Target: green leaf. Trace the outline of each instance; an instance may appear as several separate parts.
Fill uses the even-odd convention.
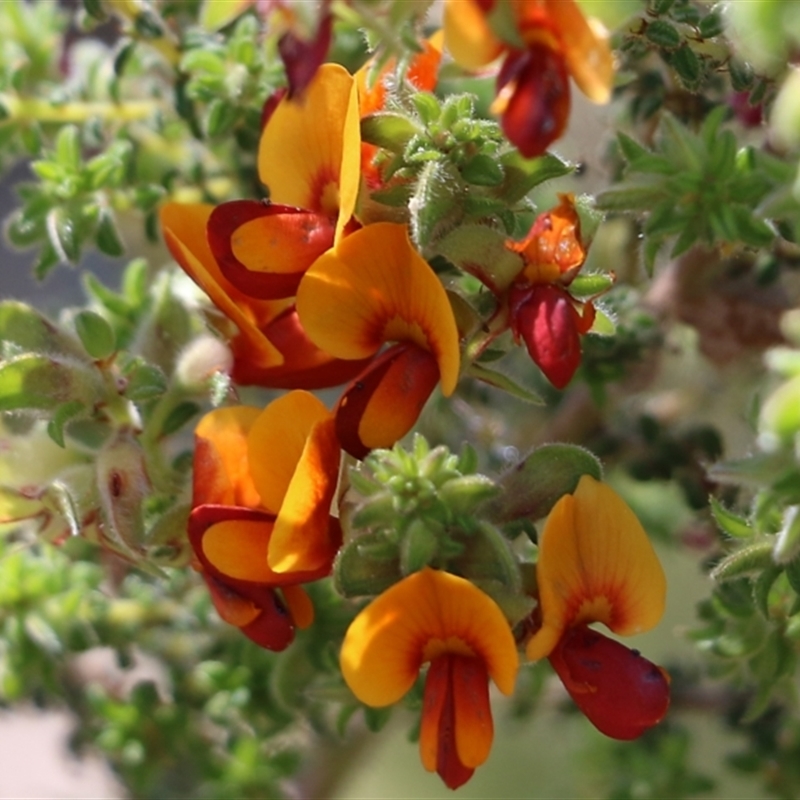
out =
[[[725,27],[723,17],[719,10],[715,9],[700,20],[698,27],[699,32],[702,38],[707,39],[716,37],[723,33]]]
[[[121,240],[112,215],[110,211],[104,210],[101,212],[97,228],[95,234],[95,242],[99,250],[107,255],[114,257],[121,256],[124,252],[124,245]]]
[[[580,299],[595,297],[606,292],[614,286],[615,280],[612,276],[606,273],[594,273],[578,274],[569,285],[569,293],[574,297]]]
[[[80,134],[78,128],[74,125],[66,125],[59,130],[55,142],[55,158],[58,164],[71,171],[79,171],[81,164],[81,155]]]
[[[513,204],[521,200],[535,187],[549,180],[567,175],[574,171],[574,166],[549,153],[532,159],[526,159],[516,150],[505,153],[500,159],[500,164],[505,174],[504,182],[496,189],[496,195],[509,204]]]
[[[595,319],[589,332],[590,333],[597,336],[611,336],[615,335],[617,326],[613,318],[600,307],[595,307]]]
[[[103,360],[109,358],[116,350],[116,337],[112,328],[104,318],[95,312],[85,310],[76,315],[74,322],[77,333],[87,353],[95,360]]]
[[[0,301],[0,342],[13,343],[21,349],[40,354],[63,354],[84,359],[85,354],[76,339],[52,323],[35,309],[21,302],[13,300]]]
[[[51,210],[47,216],[47,230],[50,243],[60,260],[66,263],[75,263],[79,260],[81,247],[77,229],[76,221],[68,209],[62,207],[58,207]]]
[[[412,95],[412,101],[424,125],[429,126],[433,123],[439,120],[442,110],[438,100],[434,95],[428,92],[417,92]]]
[[[339,551],[333,566],[333,579],[336,590],[345,597],[374,596],[386,590],[401,578],[399,555],[395,546],[390,558],[370,556],[370,544],[382,546],[386,541],[381,533],[367,534],[349,542]]]
[[[436,241],[463,221],[464,213],[463,197],[453,189],[458,186],[458,179],[453,166],[435,160],[425,165],[420,173],[414,195],[409,203],[411,214],[410,222],[413,240],[418,248],[424,251]]]
[[[480,363],[475,362],[468,367],[469,376],[486,384],[503,391],[521,400],[537,405],[543,405],[544,401],[539,394],[519,384],[512,378],[505,374],[489,368]]]
[[[231,131],[238,118],[238,111],[236,107],[228,101],[220,98],[215,98],[208,106],[205,124],[206,133],[209,138],[217,138],[226,135]]]
[[[622,184],[615,188],[601,192],[596,198],[596,207],[601,210],[618,212],[622,211],[639,212],[646,210],[665,199],[665,192],[663,187],[652,182],[644,183],[635,183],[631,182]]]
[[[702,66],[699,58],[692,48],[688,44],[684,44],[672,54],[671,63],[672,66],[687,88],[692,89],[698,85],[702,72]]]
[[[682,37],[678,30],[670,23],[665,20],[657,19],[648,23],[645,32],[646,38],[660,47],[667,49],[673,49],[679,47],[682,41]]]
[[[51,410],[64,403],[75,400],[91,405],[102,398],[102,385],[95,370],[70,360],[31,354],[27,354],[3,363],[0,367],[0,411],[25,410]]]
[[[127,398],[136,402],[141,402],[153,399],[162,395],[167,390],[167,382],[163,372],[157,367],[140,361],[136,363],[126,371],[125,375],[127,382],[124,393]]]
[[[727,509],[720,503],[718,499],[712,496],[710,499],[710,509],[715,520],[721,531],[732,537],[742,539],[748,539],[753,536],[754,531],[750,524],[743,518]]]
[[[466,163],[461,169],[462,178],[468,183],[480,186],[498,186],[502,184],[505,178],[505,174],[503,170],[493,158],[484,154],[477,154]]]
[[[393,112],[380,112],[368,115],[361,120],[361,136],[364,141],[395,153],[402,153],[413,136],[423,133],[414,122],[404,115]]]
[[[761,572],[774,566],[772,556],[773,542],[769,540],[756,543],[742,548],[727,556],[711,571],[710,576],[714,581],[722,582]]]
[[[521,462],[500,477],[499,483],[504,491],[499,498],[489,501],[483,508],[488,519],[500,524],[523,518],[534,520],[544,518],[563,495],[574,492],[582,475],[587,474],[598,480],[602,480],[602,468],[597,458],[587,450],[576,445],[564,444],[542,445],[533,451]]]
[[[73,419],[86,408],[84,404],[77,400],[73,400],[61,405],[56,409],[55,413],[48,423],[47,428],[48,434],[53,441],[61,447],[65,447],[64,432],[64,427],[66,423]]]
[[[176,432],[186,424],[190,420],[200,412],[200,407],[195,403],[189,401],[185,401],[176,406],[168,415],[164,421],[160,434],[160,436],[168,436]]]

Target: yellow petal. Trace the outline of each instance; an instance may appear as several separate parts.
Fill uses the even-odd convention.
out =
[[[314,609],[313,604],[308,594],[302,586],[290,584],[290,585],[283,586],[281,590],[293,620],[297,628],[301,629],[307,629],[313,623],[314,617]]]
[[[445,47],[459,65],[469,70],[476,70],[494,61],[504,49],[504,45],[494,34],[487,22],[485,13],[474,0],[445,0],[443,25]]]
[[[267,565],[267,547],[274,524],[267,522],[237,520],[219,522],[209,527],[205,532],[202,539],[203,554],[215,569],[226,576],[234,579],[262,583],[276,584],[276,575]]]
[[[266,509],[277,514],[280,510],[311,431],[318,422],[330,418],[331,414],[320,400],[308,391],[296,390],[283,395],[270,403],[253,423],[248,432],[248,456],[250,473]]]
[[[271,568],[279,573],[316,569],[332,563],[340,542],[331,532],[330,514],[331,506],[338,480],[341,452],[335,429],[335,420],[329,415],[314,424],[309,432],[280,509],[268,551],[268,562]]]
[[[386,341],[410,341],[433,353],[438,363],[443,394],[448,395],[454,390],[459,374],[459,338],[454,316],[445,291],[436,274],[411,245],[405,225],[381,222],[369,225],[345,237],[330,251],[319,258],[304,277],[298,290],[297,309],[308,336],[317,346],[337,357],[347,359],[365,358],[375,353]]]
[[[208,296],[221,312],[236,325],[248,345],[247,351],[254,364],[262,368],[284,364],[283,356],[258,327],[276,306],[265,301],[252,300],[238,290],[224,278],[207,242],[206,227],[210,215],[214,207],[207,204],[189,204],[167,203],[158,211],[166,245],[177,262]]]
[[[262,132],[259,148],[258,165],[260,180],[269,187],[271,201],[327,214],[333,218],[338,216],[336,233],[337,238],[354,211],[360,183],[360,123],[355,79],[342,67],[335,64],[323,64],[301,97],[281,100]]]
[[[518,665],[516,646],[506,618],[494,601],[467,580],[448,573],[426,568],[405,578],[390,588],[359,613],[346,633],[340,658],[343,675],[349,687],[362,702],[377,707],[389,705],[400,699],[412,686],[422,663],[448,651],[478,657],[485,663],[490,676],[504,694],[512,693]]]
[[[610,99],[614,76],[613,55],[609,45],[607,34],[600,23],[595,20],[587,20],[575,0],[551,0],[548,4],[548,14],[559,31],[562,49],[568,70],[577,85],[586,96],[595,103],[607,103]]]
[[[535,660],[550,654],[565,628],[596,621],[602,622],[614,632],[623,635],[636,634],[653,628],[663,615],[666,593],[666,582],[663,570],[647,536],[633,512],[611,488],[586,475],[581,478],[574,494],[562,497],[551,511],[541,536],[537,574],[543,625],[527,644],[526,652],[528,659]]]

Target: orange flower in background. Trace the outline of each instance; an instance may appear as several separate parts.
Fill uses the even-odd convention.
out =
[[[269,190],[270,203],[242,200],[222,204],[215,209],[207,227],[210,247],[223,275],[238,289],[251,298],[274,299],[293,296],[304,273],[312,263],[341,237],[354,212],[361,180],[359,115],[355,80],[342,66],[325,63],[316,73],[302,98],[291,99],[285,96],[272,106],[261,135],[258,158],[259,177]]]
[[[339,359],[361,359],[376,355],[386,342],[397,342],[370,363],[346,389],[336,409],[336,431],[343,448],[358,459],[374,448],[391,446],[410,430],[438,382],[447,397],[455,390],[460,366],[459,337],[452,309],[443,286],[429,265],[414,249],[404,225],[375,222],[345,237],[331,250],[318,259],[304,277],[297,294],[297,309],[304,329],[316,345]]]
[[[588,332],[594,323],[595,309],[591,302],[579,302],[570,295],[568,288],[587,256],[580,239],[580,221],[571,195],[560,195],[560,205],[538,216],[526,238],[520,242],[509,242],[506,247],[521,255],[525,266],[510,288],[508,297],[511,327],[516,341],[523,340],[532,359],[556,388],[562,389],[568,384],[580,364],[581,354],[580,336]]]
[[[294,626],[305,627],[313,620],[313,609],[300,585],[328,575],[342,536],[339,523],[329,515],[338,478],[340,454],[332,415],[317,398],[307,392],[295,391],[276,399],[263,410],[245,406],[217,409],[204,416],[196,429],[193,487],[193,508],[189,522],[189,537],[199,566],[205,577],[220,615],[248,633],[247,626],[258,620],[260,631],[265,623],[254,612],[259,609],[279,632],[275,637],[284,648],[290,641]],[[256,640],[271,649],[283,649]]]
[[[618,635],[638,634],[653,628],[663,615],[667,582],[654,550],[634,513],[611,488],[584,474],[573,494],[562,497],[551,511],[541,536],[537,566],[541,627],[527,643],[526,654],[531,661],[547,656],[576,704],[600,731],[616,739],[634,739],[663,718],[669,705],[669,679],[665,671],[623,645],[587,627],[591,622],[601,622]]]
[[[493,110],[500,115],[504,133],[526,158],[542,154],[565,131],[570,109],[570,75],[588,98],[598,104],[609,101],[613,77],[613,58],[606,37],[599,27],[585,18],[574,0],[445,0],[444,25],[446,47],[458,63],[466,69],[478,69],[505,55],[497,80],[497,96]]]
[[[179,265],[210,298],[214,304],[239,329],[229,342],[235,359],[231,377],[239,384],[278,388],[323,388],[340,384],[357,375],[366,362],[340,361],[316,347],[308,338],[300,323],[291,300],[264,300],[253,297],[237,289],[223,274],[209,246],[207,239],[207,225],[215,209],[212,205],[168,203],[160,208],[160,220],[166,244]]]
[[[352,622],[344,639],[340,660],[344,679],[357,698],[369,706],[382,707],[398,702],[412,687],[423,664],[430,662],[425,683],[420,740],[420,756],[425,769],[437,772],[448,787],[454,789],[466,782],[489,755],[493,738],[493,726],[487,685],[490,677],[504,695],[512,694],[518,666],[518,656],[513,636],[505,616],[495,602],[467,580],[448,573],[427,568],[401,580],[367,606]]]

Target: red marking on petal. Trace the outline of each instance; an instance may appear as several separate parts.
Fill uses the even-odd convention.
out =
[[[435,357],[428,351],[407,342],[393,346],[376,358],[345,390],[336,407],[336,432],[343,449],[358,459],[362,459],[374,448],[391,446],[412,428],[429,396],[439,381],[439,372]]]
[[[530,158],[543,154],[549,145],[561,136],[566,126],[570,109],[570,90],[567,70],[562,54],[545,45],[533,44],[524,50],[512,50],[506,58],[497,77],[497,91],[501,98],[508,92],[507,102],[502,112],[501,124],[504,132],[524,157]]]
[[[621,740],[630,740],[638,737],[664,717],[669,707],[669,678],[664,670],[622,644],[584,626],[580,626],[566,631],[549,657],[550,661],[573,700],[596,728],[609,737]]]
[[[515,337],[523,339],[532,359],[556,388],[563,389],[570,381],[580,363],[581,354],[580,335],[582,320],[574,307],[572,298],[563,289],[549,285],[532,285],[534,286],[513,287],[510,294],[512,329]]]
[[[231,378],[240,385],[255,385],[272,388],[297,389],[321,389],[340,385],[355,378],[370,362],[372,358],[352,360],[337,359],[317,347],[308,337],[300,321],[295,307],[291,306],[270,321],[263,331],[266,336],[284,357],[284,363],[278,366],[263,368],[233,347],[235,359]]]
[[[208,243],[223,275],[238,289],[250,297],[261,299],[279,299],[293,296],[305,271],[323,253],[332,246],[334,227],[327,216],[289,206],[246,200],[238,200],[222,204],[213,210],[207,224]],[[278,216],[281,238],[292,243],[292,253],[287,257],[300,266],[292,271],[271,271],[251,269],[234,255],[232,238],[237,230],[247,223],[258,219]],[[271,245],[265,241],[265,248]]]
[[[278,42],[278,51],[285,67],[289,86],[288,97],[292,98],[303,93],[326,58],[332,38],[333,15],[326,9],[320,18],[316,32],[312,39],[308,40],[298,37],[293,31],[289,31],[281,36]],[[326,2],[326,7],[331,4]]]
[[[474,773],[474,769],[466,767],[459,759],[456,741],[457,711],[455,699],[454,682],[457,678],[458,667],[457,663],[461,660],[475,660],[470,658],[448,653],[434,659],[431,663],[426,678],[423,702],[423,724],[436,725],[436,771],[448,788],[455,790],[469,780]]]

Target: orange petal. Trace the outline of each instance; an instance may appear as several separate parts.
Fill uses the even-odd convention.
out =
[[[458,64],[468,70],[476,70],[494,61],[502,52],[505,46],[492,31],[486,19],[486,14],[475,0],[445,0],[444,13],[444,39],[446,48]]]
[[[493,723],[489,700],[488,677],[485,664],[478,658],[453,657],[453,686],[454,694],[456,746],[460,763],[469,768],[474,768],[484,763],[489,755],[493,739]]]
[[[523,279],[531,283],[569,283],[585,261],[586,253],[580,238],[580,220],[574,205],[574,195],[561,193],[559,205],[539,215],[536,219],[525,239],[519,242],[507,242],[507,248],[522,255],[526,265],[518,280]]]
[[[331,414],[321,401],[309,392],[297,390],[281,396],[266,406],[248,431],[248,454],[250,473],[265,508],[278,514],[305,448],[310,432],[317,423],[330,418]]]
[[[511,695],[518,667],[518,657],[515,642],[506,618],[494,601],[467,580],[448,573],[426,568],[405,578],[386,591],[360,612],[348,629],[343,644],[340,658],[343,675],[349,687],[362,702],[377,707],[389,705],[399,700],[412,686],[423,663],[449,652],[480,658],[486,665],[489,674],[503,693]]]
[[[283,357],[258,327],[274,311],[274,304],[249,298],[234,287],[222,274],[208,244],[206,234],[207,223],[213,209],[212,205],[166,203],[159,212],[162,229],[166,245],[177,262],[208,296],[221,312],[237,326],[241,336],[246,342],[250,358],[261,367],[275,366],[283,363]]]
[[[548,3],[548,13],[558,29],[567,67],[576,84],[589,99],[596,103],[607,103],[610,99],[614,76],[613,55],[609,45],[607,34],[597,20],[587,20],[584,16],[575,0],[556,0]]]
[[[340,452],[332,415],[314,395],[304,391],[293,391],[270,403],[253,424],[248,435],[248,454],[251,475],[265,507],[278,515],[268,551],[268,562],[273,570],[280,573],[329,569],[340,541],[338,526],[330,522],[330,510],[338,479]]]
[[[336,357],[347,359],[364,358],[376,353],[386,341],[410,341],[434,354],[438,364],[443,393],[448,396],[454,391],[459,371],[459,341],[455,319],[445,291],[436,274],[411,245],[405,225],[382,222],[369,225],[345,237],[333,249],[319,258],[303,278],[297,294],[297,310],[310,340]]]
[[[208,222],[208,238],[211,251],[223,274],[234,286],[249,297],[267,299],[293,297],[303,274],[317,258],[333,245],[334,227],[327,216],[287,206],[244,200],[238,200],[222,204],[214,209]]]
[[[535,660],[550,654],[566,628],[595,621],[602,622],[619,635],[630,635],[648,630],[657,624],[663,614],[665,604],[666,582],[662,568],[647,536],[637,518],[621,498],[608,486],[584,474],[574,494],[562,497],[551,511],[541,536],[537,573],[543,627],[528,642],[526,652],[528,659]]]
[[[258,165],[260,180],[269,187],[270,199],[274,202],[325,214],[332,218],[338,217],[336,231],[338,237],[353,213],[360,183],[360,127],[355,79],[342,67],[334,64],[323,64],[301,98],[281,100],[263,130],[259,146]]]
[[[314,609],[313,604],[308,594],[302,586],[298,584],[290,584],[283,587],[281,590],[292,617],[297,628],[303,630],[309,628],[313,622],[314,618]]]
[[[345,390],[336,408],[336,432],[343,449],[356,458],[363,459],[371,449],[391,446],[411,430],[439,379],[438,367],[431,353],[412,344],[399,344],[387,350],[363,371]]]
[[[195,452],[193,464],[193,507],[210,504],[256,508],[261,507],[261,499],[251,478],[247,454],[247,433],[262,411],[258,408],[243,406],[235,406],[211,411],[202,417],[195,430]]]
[[[310,431],[281,506],[268,552],[268,562],[275,571],[281,573],[330,567],[341,540],[338,534],[338,526],[331,527],[330,516],[331,506],[338,480],[341,452],[333,418],[328,417],[314,424]]]
[[[205,532],[201,543],[203,554],[218,572],[235,579],[253,582],[274,584],[277,576],[267,565],[267,548],[273,530],[274,522],[264,522],[232,520],[226,520],[210,526]]]

